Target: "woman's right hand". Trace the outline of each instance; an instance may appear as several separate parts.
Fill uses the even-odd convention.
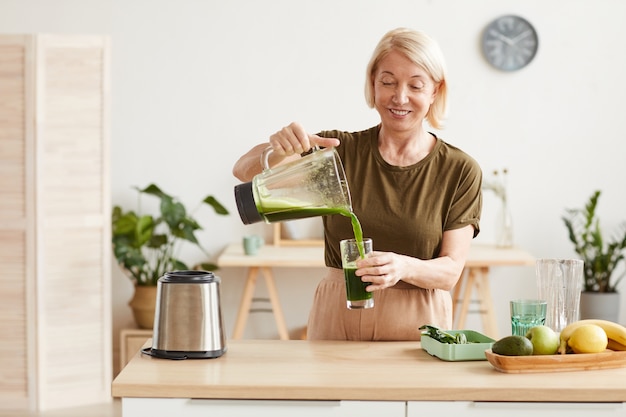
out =
[[[284,157],[288,157],[295,154],[299,155],[317,145],[323,147],[339,146],[339,139],[335,138],[325,138],[312,134],[307,133],[303,127],[298,122],[293,122],[269,137],[269,143],[275,153]]]
[[[274,134],[270,138],[269,143],[273,150],[269,157],[269,166],[271,167],[297,159],[304,152],[317,145],[324,147],[338,146],[340,142],[338,138],[324,138],[316,135],[308,134],[300,124],[294,122]],[[260,158],[267,147],[267,141],[254,147],[241,157],[235,164],[233,168],[233,175],[241,181],[249,181],[256,175],[262,171],[263,167]]]

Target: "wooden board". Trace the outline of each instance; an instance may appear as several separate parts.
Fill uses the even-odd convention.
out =
[[[602,353],[588,354],[545,355],[527,356],[506,356],[493,353],[489,348],[485,353],[487,360],[498,371],[508,373],[562,372],[567,371],[573,371],[606,369],[626,367],[626,351],[612,351],[608,350]]]

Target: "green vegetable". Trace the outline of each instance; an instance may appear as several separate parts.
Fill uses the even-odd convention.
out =
[[[426,330],[421,333],[430,337],[442,343],[451,344],[465,344],[469,343],[465,334],[463,333],[457,333],[455,336],[442,330],[435,326],[429,325],[423,325],[418,329],[422,330]]]

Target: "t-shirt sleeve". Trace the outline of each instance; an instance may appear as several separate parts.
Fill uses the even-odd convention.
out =
[[[459,183],[450,209],[448,218],[445,224],[444,230],[452,230],[464,227],[471,224],[474,228],[474,237],[478,236],[480,229],[480,217],[482,209],[482,170],[476,161],[468,156],[460,168]]]

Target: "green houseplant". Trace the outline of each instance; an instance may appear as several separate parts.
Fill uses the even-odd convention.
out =
[[[566,209],[567,215],[562,217],[569,234],[569,239],[573,243],[576,253],[580,255],[584,262],[584,291],[591,292],[616,292],[616,286],[625,274],[612,281],[613,274],[616,268],[624,259],[624,250],[626,246],[626,225],[621,225],[619,231],[615,233],[612,240],[605,240],[604,236],[600,227],[600,221],[596,214],[596,210],[601,191],[594,191],[584,209]]]
[[[619,309],[619,298],[616,287],[626,273],[615,277],[615,270],[625,258],[624,251],[626,247],[626,223],[619,226],[610,239],[606,239],[601,229],[599,220],[596,211],[601,191],[596,190],[590,197],[584,208],[572,209],[566,209],[566,215],[562,217],[568,232],[569,239],[574,245],[574,249],[584,262],[584,283],[581,298],[580,312],[581,318],[605,318],[613,321],[617,320]],[[607,302],[606,297],[598,300],[599,306],[590,305],[592,298],[598,298],[595,294],[613,294],[614,302]],[[599,311],[601,307],[610,311],[605,312]]]
[[[163,191],[153,183],[142,189],[135,187],[138,192],[138,211],[130,210],[126,211],[119,206],[114,206],[112,213],[112,241],[114,256],[121,267],[135,285],[135,294],[130,304],[139,327],[152,328],[157,280],[167,271],[191,269],[178,257],[183,244],[187,243],[195,246],[208,256],[197,239],[196,232],[202,229],[199,223],[179,200]],[[158,215],[141,214],[141,199],[143,195],[153,196],[160,200]],[[229,215],[227,209],[214,197],[210,195],[203,199],[200,205],[205,204],[211,207],[218,215]],[[197,266],[202,269],[213,270],[217,268],[213,263],[202,263]],[[149,306],[142,306],[145,299]]]

